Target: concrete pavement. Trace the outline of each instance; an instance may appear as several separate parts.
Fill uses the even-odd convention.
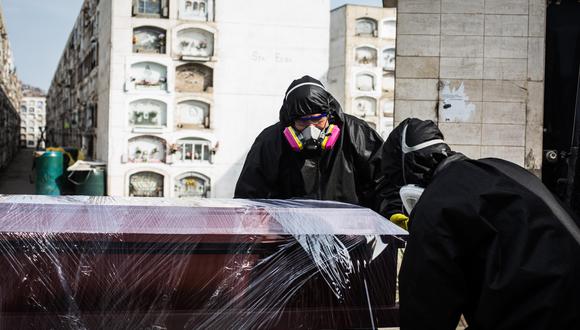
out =
[[[0,194],[35,194],[35,187],[33,183],[30,183],[29,176],[32,175],[32,168],[34,153],[34,149],[20,149],[8,167],[0,171]]]

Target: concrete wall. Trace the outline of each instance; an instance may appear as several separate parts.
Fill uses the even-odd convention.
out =
[[[112,34],[116,26],[113,26],[113,4],[120,1],[99,1],[99,30],[98,34],[99,44],[99,64],[97,70],[97,93],[98,97],[97,106],[97,120],[95,139],[96,159],[107,162],[109,158],[109,129],[110,119],[109,112],[111,111],[109,104],[111,89],[111,79],[113,76],[112,70],[115,66],[110,63],[114,60],[111,55],[112,53]],[[106,185],[111,186],[110,178]]]
[[[546,5],[544,0],[405,0],[398,3],[396,88],[395,97],[395,123],[409,117],[437,120],[447,140],[454,149],[474,158],[487,157],[499,157],[516,163],[539,175],[542,159],[543,103]]]

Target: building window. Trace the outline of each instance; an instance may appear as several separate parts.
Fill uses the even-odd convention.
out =
[[[211,186],[210,179],[205,176],[195,172],[189,172],[179,176],[176,181],[177,181],[175,188],[176,196],[180,198],[205,198],[209,197],[210,188]]]
[[[177,148],[175,152],[174,159],[175,161],[186,162],[211,162],[211,152],[210,143],[208,140],[196,138],[185,138],[187,139],[182,139],[177,142]]]
[[[394,71],[395,69],[395,63],[396,59],[395,54],[395,48],[385,48],[382,53],[383,61],[383,71]]]
[[[134,127],[155,128],[161,128],[167,126],[167,105],[163,102],[151,99],[144,99],[135,101],[130,104],[129,125]]]
[[[143,27],[139,27],[134,29],[133,38],[133,53],[146,53],[163,54],[167,51],[165,50],[166,40],[166,34],[165,30],[154,27],[147,26]]]
[[[206,21],[210,20],[210,10],[213,5],[213,1],[209,0],[180,0],[179,17],[180,19],[197,20],[202,21]]]
[[[168,17],[168,0],[133,0],[133,16],[158,17]]]
[[[136,137],[129,140],[128,161],[134,163],[144,163],[148,162],[155,163],[165,163],[167,154],[166,141],[160,138],[152,136],[139,136],[141,137]]]
[[[358,65],[365,66],[377,66],[377,50],[371,47],[365,47],[367,46],[363,47],[360,47],[356,48],[355,53],[355,60]]]
[[[356,20],[356,22],[355,34],[358,36],[376,37],[377,35],[377,23],[374,19],[368,18],[360,18]]]
[[[21,113],[26,113],[27,111],[27,107],[23,105],[20,109],[21,109]]]
[[[358,73],[356,77],[356,89],[360,91],[369,92],[374,91],[375,89],[375,78],[372,74],[368,73]]]
[[[358,97],[354,99],[353,110],[354,114],[358,116],[363,118],[368,116],[372,116],[372,117],[376,116],[376,100],[370,97]]]
[[[210,109],[209,104],[199,101],[189,100],[191,101],[187,101],[181,102],[177,105],[178,117],[178,122],[179,128],[209,128],[210,124],[209,109]]]
[[[160,64],[152,62],[139,62],[131,65],[130,83],[135,90],[167,90],[167,68]]]
[[[210,88],[213,88],[213,70],[210,68],[201,64],[194,63],[192,64],[185,64],[176,68],[176,92],[199,92],[211,92]]]
[[[34,113],[35,112],[35,108],[34,107],[30,107],[28,110],[29,113]]]
[[[27,140],[27,145],[30,146],[34,146],[35,144],[35,142],[30,140],[28,142]]]
[[[134,174],[130,176],[129,183],[129,195],[136,197],[163,197],[164,177],[163,175],[153,172],[140,172]]]
[[[22,133],[26,133],[26,127],[21,127],[20,132]],[[25,139],[25,136],[22,138]]]
[[[185,60],[189,59],[196,60],[202,60],[200,59],[208,60],[213,54],[213,50],[214,38],[212,33],[202,29],[192,28],[190,29],[185,29],[177,32],[177,40],[175,43],[175,52]]]

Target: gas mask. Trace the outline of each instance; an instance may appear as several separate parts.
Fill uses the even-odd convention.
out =
[[[295,129],[291,126],[286,127],[283,133],[292,150],[296,152],[303,152],[309,155],[319,155],[324,150],[331,150],[336,143],[340,134],[340,129],[337,125],[331,124],[323,130],[318,129],[315,125],[310,125],[300,132]]]

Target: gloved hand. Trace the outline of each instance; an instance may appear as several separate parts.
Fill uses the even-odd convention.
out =
[[[391,216],[389,220],[400,227],[408,231],[408,227],[409,217],[404,214],[400,213],[396,213]]]

